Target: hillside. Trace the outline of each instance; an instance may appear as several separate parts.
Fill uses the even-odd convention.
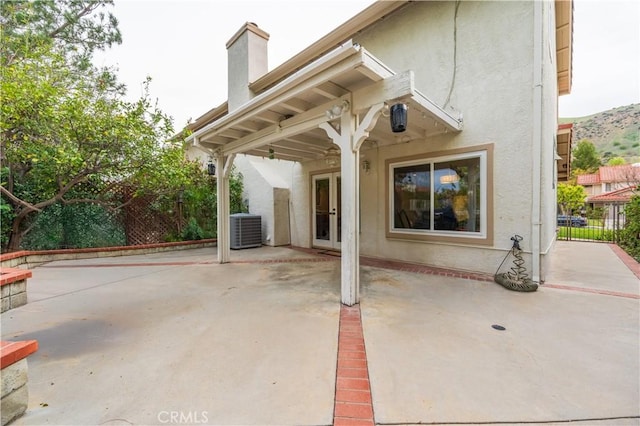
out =
[[[584,117],[570,118],[559,118],[560,123],[574,123],[573,146],[585,138],[593,142],[597,150],[605,159],[617,156],[625,158],[628,163],[640,161],[640,104],[631,104],[631,105],[619,107]]]

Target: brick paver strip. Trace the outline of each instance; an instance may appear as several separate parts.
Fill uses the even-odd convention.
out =
[[[640,279],[640,263],[638,262],[631,256],[616,244],[609,244],[609,246],[613,251],[622,261],[634,274],[638,278]]]
[[[359,304],[351,307],[341,305],[336,380],[336,388],[334,408],[334,426],[374,426],[374,416],[365,346],[362,328],[361,315]]]
[[[127,267],[140,267],[163,266],[187,266],[213,264],[218,262],[211,261],[183,261],[177,262],[152,262],[130,263],[120,263],[98,264],[81,264],[59,265],[42,265],[38,268],[53,269],[65,269],[69,268],[73,269],[92,268],[109,268],[114,267],[118,268]]]
[[[541,287],[546,288],[551,288],[565,290],[596,294],[611,296],[627,298],[634,299],[640,299],[640,295],[636,294],[619,292],[608,290],[602,289],[586,288],[574,286],[555,284],[544,283]]]

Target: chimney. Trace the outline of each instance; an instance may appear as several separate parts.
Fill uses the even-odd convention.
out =
[[[268,69],[267,54],[267,43],[269,38],[269,34],[262,30],[254,23],[246,22],[226,44],[228,55],[228,111],[232,112],[250,100],[254,95],[249,88],[249,84],[267,73]]]

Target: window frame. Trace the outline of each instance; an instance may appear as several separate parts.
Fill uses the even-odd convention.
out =
[[[489,245],[493,244],[493,143],[444,151],[424,153],[406,157],[386,159],[385,176],[386,181],[385,190],[385,229],[387,239],[393,239],[419,241],[450,242],[455,243]],[[430,212],[433,212],[434,200],[433,196],[435,169],[437,164],[449,161],[463,160],[471,158],[480,158],[480,232],[425,229],[399,228],[394,228],[394,168],[424,164],[430,167]],[[433,213],[430,213],[430,219],[433,224]]]

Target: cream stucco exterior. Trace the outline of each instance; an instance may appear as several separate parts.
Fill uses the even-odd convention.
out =
[[[353,45],[361,46],[395,75],[411,71],[415,88],[446,113],[461,120],[463,131],[440,131],[436,134],[403,139],[373,130],[355,153],[358,162],[359,200],[359,253],[371,257],[399,260],[471,272],[494,273],[512,244],[510,237],[521,235],[526,264],[536,282],[544,279],[546,258],[555,240],[557,96],[555,4],[551,2],[516,1],[512,2],[428,2],[406,3],[351,36]],[[389,233],[389,164],[404,158],[429,158],[473,150],[487,152],[486,192],[487,220],[484,238],[459,238],[455,235],[423,240]],[[238,156],[235,164],[245,177],[250,211],[268,219],[264,232],[273,237],[280,222],[286,222],[292,246],[313,247],[312,216],[312,177],[321,173],[345,171],[344,164],[329,168],[323,157],[299,161],[257,160]],[[276,196],[268,187],[286,190]],[[280,200],[279,213],[273,206],[275,197]],[[281,205],[287,196],[287,215]],[[380,116],[378,124],[387,122],[388,118]],[[370,167],[366,170],[360,165],[366,160]],[[363,113],[357,115],[357,123],[363,119]]]
[[[295,166],[294,162],[275,160],[276,161],[248,156],[239,156],[234,163],[243,174],[244,190],[243,196],[247,203],[250,213],[261,216],[262,230],[262,241],[264,245],[279,246],[290,244],[289,218],[290,214],[289,209],[291,181]]]

